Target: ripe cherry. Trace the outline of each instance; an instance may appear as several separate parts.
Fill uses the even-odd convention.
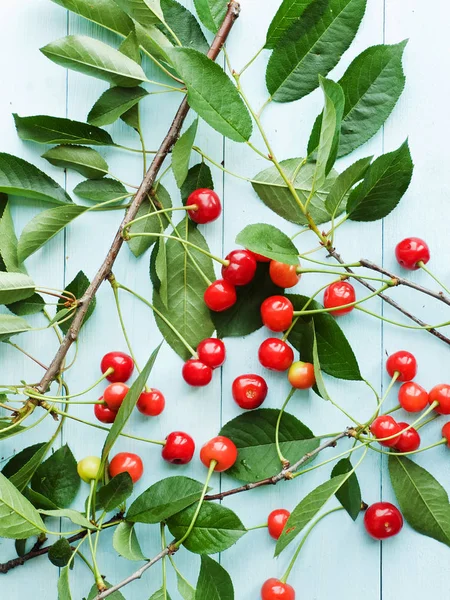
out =
[[[261,589],[261,600],[295,600],[295,591],[293,587],[286,583],[284,583],[279,580],[275,578],[269,578],[263,585]]]
[[[101,462],[100,458],[95,456],[89,456],[79,461],[77,465],[77,472],[81,479],[87,483],[91,481],[96,479],[98,474]]]
[[[233,382],[232,387],[232,394],[233,398],[240,408],[247,410],[258,408],[264,401],[268,392],[268,387],[266,381],[261,376],[253,374],[246,374],[237,377]]]
[[[340,281],[334,283],[327,287],[324,293],[324,307],[328,309],[345,305],[350,304],[356,301],[356,295],[354,287],[347,281]],[[354,308],[354,306],[350,306],[339,310],[333,310],[330,314],[337,316],[343,315],[351,312]]]
[[[261,315],[263,323],[269,330],[276,332],[282,332],[289,328],[292,323],[294,309],[291,301],[287,298],[280,295],[272,296],[264,300],[261,306]]]
[[[442,432],[443,437],[447,440],[447,445],[450,449],[450,421],[443,425]]]
[[[413,427],[409,427],[409,424],[404,422],[397,423],[403,431],[395,445],[395,449],[399,452],[409,452],[417,450],[420,446],[421,440],[419,433]]]
[[[128,386],[126,384],[119,382],[115,383],[112,383],[105,388],[103,395],[103,399],[107,405],[110,410],[117,412],[129,390]]]
[[[253,256],[257,262],[262,262],[267,263],[271,261],[271,259],[264,256],[255,252],[253,252],[249,250],[249,251]]]
[[[130,355],[117,351],[106,353],[101,362],[101,372],[104,373],[111,368],[115,370],[105,378],[111,382],[126,382],[131,376],[134,369],[134,362]]]
[[[278,371],[285,371],[290,367],[294,359],[294,354],[292,348],[285,342],[277,338],[268,338],[262,342],[259,348],[258,357],[261,364],[268,369]]]
[[[222,340],[215,338],[208,338],[201,341],[197,348],[197,353],[200,361],[213,369],[220,367],[224,364],[226,356],[226,350],[225,345]]]
[[[388,373],[392,378],[396,372],[400,373],[397,380],[403,382],[412,380],[417,375],[417,362],[414,356],[410,352],[402,350],[390,355],[386,362],[386,368]]]
[[[215,471],[222,472],[227,470],[235,464],[238,453],[236,446],[229,438],[222,436],[218,436],[213,438],[204,444],[200,451],[200,458],[203,463],[208,469],[212,460],[215,460],[217,463],[214,468]]]
[[[414,382],[406,382],[399,388],[398,397],[401,407],[408,412],[421,412],[428,404],[429,395],[427,391],[420,385]]]
[[[96,417],[100,422],[109,424],[114,422],[117,415],[117,411],[113,411],[105,404],[94,404],[94,413]],[[101,397],[100,400],[104,400]]]
[[[212,283],[204,292],[204,300],[209,309],[216,312],[221,312],[227,310],[235,304],[237,300],[236,288],[230,282],[223,279],[219,279]]]
[[[278,540],[290,515],[289,511],[285,509],[276,509],[269,514],[268,519],[268,531],[270,535],[273,539]]]
[[[147,416],[152,416],[152,417],[160,415],[163,411],[165,407],[165,400],[164,396],[160,391],[156,389],[152,389],[151,391],[143,391],[140,395],[136,405],[139,412]]]
[[[136,454],[128,452],[120,452],[112,459],[109,465],[109,473],[112,478],[119,474],[124,472],[128,472],[133,482],[136,483],[142,476],[144,468],[141,458]]]
[[[429,396],[429,405],[436,401],[440,403],[434,409],[437,413],[446,415],[450,413],[450,385],[446,384],[438,384],[430,391]]]
[[[224,259],[230,262],[227,266],[223,265],[221,270],[223,279],[236,286],[240,286],[248,284],[253,278],[255,274],[257,266],[257,262],[252,253],[244,249],[238,249],[231,252]]]
[[[298,266],[292,265],[288,265],[277,261],[271,260],[269,268],[269,274],[271,279],[274,284],[280,287],[285,288],[290,288],[296,285],[300,281],[300,276],[297,272]]]
[[[220,200],[217,194],[212,189],[201,188],[192,192],[187,199],[186,206],[191,206],[195,205],[197,209],[187,211],[192,221],[199,224],[205,224],[214,221],[220,216],[222,209]]]
[[[288,375],[288,379],[293,388],[300,389],[308,389],[314,386],[316,381],[315,376],[314,368],[313,364],[300,361],[296,361],[298,362],[293,363],[289,370]]]
[[[403,527],[403,518],[401,513],[397,507],[390,503],[386,502],[377,502],[370,506],[366,511],[364,515],[364,524],[367,531],[375,540],[382,540],[397,535]]]
[[[404,268],[408,270],[416,270],[420,268],[419,262],[423,262],[425,265],[430,259],[430,251],[427,243],[419,238],[411,237],[403,240],[396,245],[395,252],[396,258],[399,264]]]
[[[190,462],[195,452],[195,444],[193,438],[186,433],[180,431],[176,431],[170,433],[166,438],[165,444],[162,450],[162,458],[166,461],[175,464],[186,464]]]
[[[371,433],[375,436],[381,445],[387,447],[394,447],[400,438],[400,434],[402,429],[398,423],[389,415],[381,415],[374,420],[371,425],[370,428]],[[390,438],[385,440],[382,438]],[[396,436],[391,438],[391,436]]]
[[[212,369],[201,361],[197,359],[190,359],[183,364],[182,375],[185,381],[190,385],[196,387],[200,387],[208,385],[211,381],[212,377]]]

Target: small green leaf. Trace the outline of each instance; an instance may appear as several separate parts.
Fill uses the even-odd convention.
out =
[[[42,462],[49,448],[49,443],[39,443],[24,449],[9,460],[2,470],[3,475],[9,479],[16,487],[21,492],[28,483],[36,470]]]
[[[45,300],[38,294],[36,293],[26,299],[8,305],[8,309],[16,315],[19,316],[25,316],[39,313],[44,309],[45,305]]]
[[[166,51],[174,47],[173,45],[166,35],[161,31],[162,25],[157,25],[144,27],[135,21],[136,34],[137,33],[139,43],[143,49],[157,59],[162,61],[170,67],[170,60]]]
[[[22,333],[32,328],[25,320],[17,316],[6,314],[0,314],[0,342],[8,341],[10,337],[17,334]]]
[[[236,243],[243,246],[247,249],[271,259],[291,265],[299,265],[298,251],[296,247],[289,237],[273,225],[259,223],[246,226],[236,237]]]
[[[35,293],[35,285],[31,278],[27,275],[22,273],[16,273],[0,272],[0,305],[8,304],[28,298]]]
[[[117,199],[118,202],[123,200],[128,193],[125,187],[119,182],[115,180],[107,178],[104,178],[99,180],[86,180],[79,183],[74,189],[75,194],[84,199],[100,203]]]
[[[15,425],[15,427],[8,418],[0,421],[0,440],[2,440],[20,433],[24,430],[24,427]]]
[[[130,58],[138,64],[141,65],[142,59],[140,50],[139,41],[136,31],[133,29],[121,44],[119,47],[119,51],[126,56]]]
[[[194,191],[200,188],[214,189],[214,185],[211,170],[207,164],[203,162],[195,165],[188,170],[187,176],[180,190],[183,203],[185,205],[190,194]]]
[[[95,0],[95,3],[90,0],[52,0],[53,2],[87,19],[112,31],[126,36],[133,28],[133,22],[127,14],[120,9],[115,0]]]
[[[312,0],[283,0],[277,12],[271,22],[267,33],[265,47],[267,49],[274,49],[280,41],[286,32],[293,24],[299,20],[307,7],[311,4]]]
[[[123,472],[114,477],[105,485],[98,490],[96,497],[98,507],[102,507],[108,512],[113,510],[125,502],[132,493],[133,491],[133,482],[128,472]]]
[[[10,203],[8,202],[4,209],[0,219],[0,254],[7,271],[12,272],[19,272],[26,273],[26,268],[19,262],[17,249],[18,241],[16,235],[10,208]]]
[[[60,507],[64,508],[70,505],[74,499],[80,486],[80,480],[77,470],[77,463],[67,444],[58,449],[44,462],[38,467],[31,480],[31,485],[32,489],[46,497]]]
[[[157,591],[153,594],[152,595],[149,600],[172,600],[167,592],[167,591],[162,588],[161,589]]]
[[[109,133],[99,128],[89,124],[68,119],[42,115],[23,117],[13,113],[16,127],[19,137],[23,140],[33,141],[44,144],[51,144],[102,145],[106,146],[115,145]]]
[[[188,175],[190,158],[196,135],[198,126],[198,119],[196,119],[177,141],[172,150],[172,168],[178,187],[181,188]]]
[[[234,590],[232,581],[227,571],[217,562],[207,556],[202,556],[201,561],[201,567],[197,585],[197,590],[195,596],[195,600],[234,600]]]
[[[46,531],[45,526],[39,514],[33,506],[4,475],[0,473],[0,537],[16,539],[25,539]]]
[[[66,287],[63,293],[66,292],[70,292],[69,296],[70,298],[72,293],[76,299],[81,299],[91,283],[83,271],[79,271],[75,277]],[[84,318],[83,326],[91,316],[95,309],[96,305],[96,297],[91,301]],[[65,335],[70,328],[73,318],[73,317],[58,325]],[[64,301],[60,300],[57,306],[60,310],[64,310]]]
[[[357,476],[353,469],[351,462],[348,458],[343,458],[335,465],[330,476],[333,478],[337,476],[352,472],[349,478],[340,488],[336,493],[336,497],[352,519],[355,521],[361,511],[361,502],[362,504],[361,492]]]
[[[115,0],[118,5],[131,17],[136,21],[145,27],[146,27],[164,22],[159,0]]]
[[[151,216],[156,210],[172,208],[172,200],[166,188],[159,184],[156,191],[155,195],[143,201],[139,208],[135,218],[139,218],[148,215],[148,218],[142,220],[134,224],[130,227],[129,232],[133,234],[140,233],[163,233],[169,223],[167,216],[163,214]],[[148,250],[158,239],[158,237],[144,235],[141,237],[131,238],[128,243],[130,249],[137,258]]]
[[[60,576],[58,580],[57,588],[58,592],[58,600],[72,600],[72,597],[70,589],[70,580],[69,576],[70,572],[68,566],[66,566],[60,570]]]
[[[58,518],[65,518],[69,519],[73,523],[83,528],[95,530],[96,526],[91,523],[85,516],[78,511],[71,509],[40,509],[39,512],[49,517]]]
[[[195,600],[196,590],[177,570],[176,576],[177,574],[177,588],[180,594],[184,600]]]
[[[72,556],[73,552],[69,543],[66,538],[63,537],[56,541],[50,548],[48,552],[48,558],[52,564],[58,567],[65,567],[68,563]]]
[[[72,169],[80,173],[84,176],[90,179],[101,179],[108,171],[108,165],[102,156],[95,150],[91,148],[82,146],[74,146],[63,145],[52,148],[41,156],[53,165],[65,169]]]
[[[183,47],[193,48],[201,52],[206,54],[209,49],[209,45],[194,15],[186,8],[181,4],[175,0],[160,0],[165,22],[175,34]],[[168,31],[165,33],[171,35]]]
[[[98,595],[98,589],[96,584],[94,582],[94,584],[91,589],[89,594],[87,600],[95,600]],[[122,595],[120,591],[116,591],[109,596],[109,600],[125,600],[124,596]],[[111,584],[106,581],[105,580],[105,584],[108,590],[111,586]]]
[[[37,492],[36,492],[29,487],[25,487],[23,490],[23,495],[32,503],[34,507],[38,509],[51,510],[57,510],[58,508],[56,504]]]
[[[118,554],[130,561],[143,561],[147,559],[143,554],[139,544],[133,523],[126,522],[122,522],[115,529],[113,537],[113,546]]]
[[[214,33],[217,32],[224,19],[227,9],[228,0],[194,0],[195,8],[201,21],[205,27]]]
[[[166,308],[168,307],[168,276],[169,278],[167,260],[166,244],[164,240],[160,239],[157,249],[157,252],[155,262],[155,269],[156,275],[158,279],[158,290],[159,297]]]
[[[313,361],[314,371],[316,382],[316,387],[314,388],[324,400],[329,401],[331,400],[326,388],[321,367],[320,362],[318,351],[317,337],[315,333],[314,321],[312,321],[313,337]]]
[[[112,124],[130,109],[138,104],[148,93],[145,89],[138,87],[129,88],[123,87],[112,87],[103,93],[94,105],[88,115],[87,121],[93,125],[102,126]]]
[[[372,160],[372,157],[366,157],[358,160],[350,166],[338,176],[330,190],[325,203],[326,208],[330,215],[333,217],[345,207],[348,195],[353,186],[363,178]]]

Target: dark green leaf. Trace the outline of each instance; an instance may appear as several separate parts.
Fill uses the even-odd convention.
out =
[[[331,216],[334,216],[344,208],[346,204],[348,194],[355,184],[363,178],[371,162],[372,157],[366,157],[358,160],[350,166],[338,176],[330,190],[327,198],[325,204],[327,210]]]
[[[26,448],[17,454],[11,459],[7,463],[2,470],[3,475],[9,479],[16,487],[21,492],[29,482],[31,478],[43,460],[49,448],[49,443],[39,443]]]
[[[145,89],[138,87],[129,88],[123,87],[112,87],[103,93],[94,105],[89,113],[87,120],[94,125],[102,126],[114,123],[118,119],[126,112],[140,102],[148,93]]]
[[[164,20],[177,37],[183,47],[193,48],[201,52],[205,53],[209,50],[209,45],[196,19],[192,13],[175,0],[161,0],[161,8],[163,12]]]
[[[140,45],[147,52],[157,59],[165,63],[168,68],[172,71],[170,64],[170,60],[166,51],[174,47],[173,45],[166,35],[161,31],[162,27],[161,25],[157,26],[157,25],[145,27],[141,26],[139,23],[135,23],[136,31]]]
[[[35,284],[29,276],[23,273],[16,273],[0,272],[0,305],[8,304],[28,298],[35,293]]]
[[[219,563],[207,556],[202,556],[201,561],[201,567],[195,597],[196,600],[234,600],[234,590],[232,581],[229,574]]]
[[[7,202],[0,219],[0,256],[8,272],[19,272],[26,273],[26,268],[19,262],[17,249],[18,241],[16,235],[9,202]]]
[[[34,507],[38,509],[51,510],[57,510],[58,508],[56,504],[37,492],[36,492],[29,487],[25,487],[23,491],[23,495],[32,503]]]
[[[55,451],[49,458],[38,467],[31,480],[31,485],[32,489],[46,497],[60,507],[64,508],[70,505],[74,499],[80,486],[80,480],[77,470],[77,463],[71,451],[67,445],[64,446]]]
[[[0,314],[0,341],[3,342],[9,340],[9,338],[13,336],[31,329],[31,326],[23,319],[17,316],[6,314]]]
[[[21,139],[47,144],[107,145],[115,145],[109,133],[97,127],[84,123],[63,118],[41,115],[25,117],[21,117],[17,114],[13,114],[18,135]]]
[[[87,180],[80,183],[74,188],[74,193],[81,197],[81,198],[95,202],[102,202],[111,201],[115,199],[119,201],[123,200],[128,193],[125,187],[119,182],[115,180],[107,178],[105,178],[98,180]]]
[[[139,23],[145,27],[161,23],[163,21],[163,17],[159,2],[159,0],[115,0],[118,5],[130,16]]]
[[[133,482],[128,472],[123,472],[114,477],[104,486],[99,489],[96,496],[97,505],[104,508],[104,510],[108,512],[113,510],[126,501],[133,491]]]
[[[190,168],[186,178],[180,190],[183,204],[185,204],[190,194],[197,189],[203,188],[214,189],[214,185],[211,170],[207,164],[202,162]]]
[[[166,189],[160,184],[157,189],[156,193],[141,204],[136,215],[136,219],[147,215],[151,215],[158,210],[172,208],[172,202],[169,194]],[[163,233],[169,223],[165,213],[157,215],[151,216],[130,226],[129,232],[133,234],[139,233]],[[130,249],[137,258],[147,251],[159,238],[143,234],[142,237],[131,238],[128,243]]]
[[[273,225],[259,223],[246,226],[236,237],[236,243],[243,246],[247,249],[271,259],[291,265],[298,265],[299,261],[297,248],[288,236]]]
[[[108,171],[108,165],[102,156],[95,150],[91,148],[82,146],[73,146],[63,145],[52,148],[41,156],[55,166],[66,169],[72,169],[80,173],[84,176],[90,179],[101,179]]]
[[[214,33],[217,32],[225,16],[227,9],[228,0],[194,0],[194,4],[199,17],[205,27]]]
[[[315,378],[316,382],[314,388],[315,391],[325,400],[330,401],[331,399],[327,391],[324,380],[319,358],[318,349],[317,337],[315,333],[314,321],[312,321],[313,339],[313,362]]]
[[[161,239],[158,245],[155,261],[155,268],[156,276],[159,282],[157,291],[160,299],[164,306],[168,308],[168,279],[169,277],[167,259],[167,249],[165,241]]]
[[[43,310],[45,306],[45,300],[38,294],[36,293],[26,299],[8,305],[8,309],[16,315],[19,316],[25,316],[33,314],[37,314]]]
[[[294,23],[298,21],[307,7],[311,4],[312,0],[283,0],[269,27],[267,34],[265,48],[270,49],[275,48],[285,33]]]
[[[133,29],[121,44],[119,48],[119,51],[126,56],[130,58],[138,64],[141,65],[142,59],[140,51],[139,40],[135,29]]]
[[[336,493],[336,497],[353,520],[355,521],[361,511],[361,502],[362,504],[361,492],[357,476],[353,471],[353,467],[350,460],[347,458],[343,458],[335,465],[330,476],[333,478],[337,476],[352,472],[349,478],[340,488]]]
[[[126,35],[133,29],[133,23],[131,19],[126,13],[122,11],[114,0],[95,0],[95,3],[90,0],[52,0],[53,2],[85,18],[114,32]]]
[[[45,526],[39,514],[33,506],[4,475],[0,473],[0,537],[16,539],[25,539],[46,531]]]
[[[18,556],[18,557],[22,557],[26,554],[27,550],[26,548],[27,544],[27,540],[25,539],[21,539],[23,540],[15,540],[15,544],[14,542],[16,552]]]
[[[177,141],[172,150],[172,168],[178,187],[181,188],[188,175],[189,169],[189,165],[192,149],[194,144],[198,126],[198,119],[196,119]]]
[[[170,596],[167,592],[167,591],[162,588],[161,589],[157,591],[153,594],[152,595],[149,600],[171,600]]]
[[[147,559],[143,554],[135,531],[133,523],[126,522],[122,522],[115,529],[113,537],[113,546],[117,553],[128,560],[133,561],[143,561]]]
[[[124,113],[123,113],[120,119],[139,134],[140,125],[139,106],[135,105]]]
[[[67,539],[63,537],[56,541],[50,548],[48,552],[48,558],[52,564],[58,567],[63,567],[67,565],[72,556],[72,550],[70,544]]]
[[[96,584],[94,582],[94,584],[91,589],[89,594],[87,600],[95,600],[98,594],[98,589]],[[120,591],[116,591],[109,596],[109,600],[126,600]],[[107,588],[107,589],[113,586],[106,581],[105,580],[105,584]]]
[[[80,299],[89,287],[90,283],[83,271],[79,271],[73,280],[65,287],[65,292],[69,292],[74,295],[76,299]],[[96,297],[91,302],[84,318],[83,325],[85,324],[95,310],[96,304]],[[59,325],[60,328],[65,335],[69,329],[73,319],[72,318],[65,321]],[[58,309],[64,309],[64,301],[58,301]],[[68,297],[71,297],[70,293]]]

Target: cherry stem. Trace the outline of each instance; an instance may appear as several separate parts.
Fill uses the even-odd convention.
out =
[[[297,274],[311,273],[315,273],[333,275],[339,275],[341,279],[356,278],[365,278],[363,279],[386,283],[386,279],[374,277],[352,273],[351,274],[343,272],[321,269],[304,269],[300,267],[296,269]],[[395,280],[391,280],[390,286],[396,286]]]
[[[424,271],[440,286],[441,286],[444,291],[449,295],[450,295],[450,291],[448,287],[443,284],[437,276],[435,276],[433,272],[427,268],[423,262],[424,261],[420,261],[416,264]]]
[[[204,153],[201,149],[196,146],[193,146],[192,150],[196,152],[205,160],[210,163],[223,172],[228,174],[235,178],[249,182],[252,182],[252,180],[246,177],[240,175],[227,169],[219,163],[218,163],[213,159],[209,156]]]
[[[160,209],[137,218],[127,223],[123,230],[125,231],[133,225],[137,223],[148,219],[154,216],[173,212],[178,211],[184,211],[197,210],[197,205],[192,205],[184,207],[175,207]]]
[[[267,521],[266,523],[250,527],[246,527],[246,530],[247,532],[256,530],[260,529],[264,529],[268,527]]]
[[[413,326],[395,321],[373,312],[360,306],[356,306],[355,308],[362,312],[363,312],[380,320],[405,329],[414,330],[419,330],[434,331],[438,329],[449,325],[450,321],[443,322],[435,325],[428,325],[426,324]]]
[[[393,376],[385,392],[379,402],[375,411],[368,421],[364,424],[364,428],[368,427],[372,422],[379,414],[381,408],[383,404],[387,398],[393,386],[398,379],[400,374],[397,370]]]
[[[98,385],[111,374],[114,372],[114,369],[111,367],[106,370],[98,380],[88,388],[82,391],[75,394],[68,394],[59,396],[55,396],[43,395],[32,389],[25,389],[24,392],[32,397],[37,399],[59,401],[61,402],[66,399],[72,399],[84,395],[93,389]],[[98,403],[102,402],[94,402],[90,401],[86,404]]]
[[[95,548],[92,542],[92,537],[91,532],[88,528],[87,535],[92,557],[94,574],[96,584],[99,590],[105,589],[106,587],[99,569],[96,558],[96,553]],[[91,509],[93,496],[95,495],[96,481],[95,479],[90,481],[90,493],[88,499],[86,510],[86,517],[89,521],[91,518]],[[95,507],[92,507],[93,513],[94,518],[95,516]]]
[[[444,444],[447,443],[447,439],[443,437],[440,441],[426,447],[411,451],[405,452],[394,452],[392,451],[388,452],[377,448],[372,447],[371,442],[369,444],[370,449],[378,453],[387,455],[392,456],[404,456],[411,455],[427,451],[431,449]]]
[[[295,393],[297,388],[292,387],[281,408],[279,412],[276,424],[275,435],[275,440],[277,453],[280,461],[283,467],[289,466],[289,460],[284,457],[281,450],[279,440],[279,431],[282,417],[285,410],[289,402]]]
[[[318,464],[314,465],[310,467],[294,473],[291,477],[294,479],[307,473],[322,467],[341,458],[346,457],[356,451],[363,448],[367,447],[368,442],[362,440],[361,444],[352,447],[343,452],[328,459]]]
[[[378,295],[390,287],[390,285],[385,285],[380,288],[369,295],[361,299],[354,302],[334,307],[304,311],[294,311],[294,316],[299,316],[315,314],[325,313],[332,313],[332,312],[348,308],[355,307],[359,304],[365,302],[374,297]]]
[[[360,262],[357,262],[353,263],[344,263],[332,264],[333,267],[344,268],[342,269],[351,268],[356,268],[361,266]],[[300,254],[299,257],[308,261],[313,263],[330,267],[330,262],[318,261],[320,260],[310,258],[304,254]]]
[[[402,408],[400,404],[393,408],[384,412],[385,415],[388,415],[393,413],[401,409]]]

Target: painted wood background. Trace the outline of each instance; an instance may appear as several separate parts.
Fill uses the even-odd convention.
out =
[[[406,90],[385,129],[350,159],[393,150],[408,136],[416,168],[413,181],[399,209],[382,223],[346,225],[339,230],[336,245],[348,262],[364,256],[394,269],[393,247],[405,235],[419,235],[429,240],[433,257],[433,270],[444,279],[449,276],[447,231],[449,146],[444,141],[450,133],[448,106],[450,55],[448,51],[449,4],[441,0],[368,0],[368,9],[357,39],[332,76],[338,78],[353,57],[369,45],[410,39],[405,54]],[[115,36],[68,13],[48,0],[0,2],[0,62],[2,85],[0,96],[0,150],[15,154],[38,165],[71,191],[80,178],[71,171],[65,175],[38,157],[43,148],[18,140],[11,115],[47,114],[85,120],[89,109],[105,88],[102,82],[64,70],[48,61],[38,48],[69,33],[93,34],[115,45]],[[405,527],[401,535],[381,545],[365,536],[361,519],[355,524],[340,513],[322,522],[304,548],[291,578],[300,599],[315,600],[343,599],[396,600],[400,597],[419,598],[448,596],[448,548]],[[167,346],[163,347],[150,383],[166,392],[168,408],[160,418],[149,421],[135,414],[131,425],[136,434],[161,438],[174,429],[186,430],[195,436],[198,447],[239,411],[230,397],[231,382],[239,373],[260,371],[255,352],[265,333],[261,331],[243,340],[228,340],[228,362],[206,390],[189,389],[180,378],[181,362]],[[388,382],[383,368],[385,353],[404,348],[414,351],[420,363],[418,381],[428,389],[448,376],[446,348],[429,335],[392,328],[355,312],[340,321],[355,350],[364,376],[379,389]],[[27,261],[36,283],[62,289],[82,267],[90,277],[101,263],[121,217],[114,211],[83,217]],[[296,230],[264,207],[247,183],[214,171],[215,185],[224,202],[224,218],[204,230],[213,251],[221,255],[233,248],[235,235],[246,223],[269,221],[292,233]],[[257,600],[263,580],[283,573],[293,549],[287,550],[278,561],[272,558],[274,545],[264,530],[251,533],[219,558],[234,578],[237,600]],[[108,284],[100,290],[96,315],[83,330],[78,361],[68,378],[73,390],[82,389],[97,377],[101,355],[112,349],[125,349]],[[322,103],[318,91],[298,103],[270,106],[263,118],[280,159],[303,155],[311,125]],[[307,492],[330,476],[328,466],[293,484],[258,490],[226,501],[249,527],[264,522],[270,510],[281,506],[292,509]],[[233,65],[239,69],[260,46],[279,0],[243,0],[243,13],[231,36],[229,50]],[[57,569],[43,557],[0,578],[1,599],[31,598],[56,600]],[[250,177],[266,166],[247,147],[226,141],[202,123],[197,144],[218,161],[225,160],[227,168]],[[298,393],[289,408],[317,434],[338,430],[347,425],[345,418],[312,394]],[[131,338],[142,363],[161,338],[148,309],[124,296],[123,305]],[[125,441],[119,441],[116,448],[140,452],[145,462],[146,476],[137,486],[137,492],[168,474],[183,473],[202,479],[206,472],[196,459],[186,469],[173,468],[160,460],[158,448]],[[179,99],[171,95],[143,100],[144,129],[148,147],[156,146],[168,128]],[[368,457],[358,474],[366,503],[393,497],[384,462],[378,454]],[[114,270],[124,284],[149,296],[148,254],[137,261],[125,247]],[[357,416],[367,417],[374,400],[365,385],[335,382],[329,387],[340,403]],[[103,435],[68,421],[59,443],[69,443],[77,458],[100,453]],[[1,381],[37,380],[41,371],[13,349],[0,345]],[[117,557],[110,545],[110,534],[105,532],[98,563],[109,580],[117,582],[137,566]],[[103,152],[114,173],[128,182],[140,183],[141,165],[136,156],[108,149]],[[263,76],[266,57],[262,56],[242,81],[256,107],[267,98]],[[417,461],[431,470],[445,485],[450,475],[449,451],[442,446],[431,453],[418,455]],[[442,307],[402,289],[394,294],[431,322],[443,320]],[[57,346],[51,331],[22,337],[21,343],[45,362],[53,356]],[[128,600],[146,600],[160,585],[160,568],[154,567],[142,580],[123,591]],[[267,374],[270,390],[266,406],[279,407],[288,387],[284,376]],[[18,231],[43,207],[31,201],[14,201],[14,216]],[[90,586],[88,569],[78,565],[71,576],[74,600],[82,598]],[[193,583],[197,579],[198,559],[183,550],[176,557],[181,570]],[[147,528],[140,534],[145,554],[152,555],[159,549],[158,528]],[[56,426],[50,421],[27,433],[26,445],[43,440]],[[110,131],[125,144],[137,147],[136,136],[119,121]],[[15,436],[1,445],[1,460],[5,460],[22,447],[23,439]],[[317,289],[320,278],[304,277],[299,287],[303,293]],[[15,555],[12,543],[0,539],[0,561]],[[439,425],[428,427],[424,443],[430,443],[439,436]],[[301,236],[298,247],[304,251],[315,246],[313,237]],[[90,406],[72,409],[81,417],[92,418]],[[213,479],[216,489],[232,483],[226,476]],[[171,573],[168,586],[172,599],[179,598]],[[391,314],[375,300],[372,308]],[[179,197],[172,180],[169,186],[174,199]],[[412,276],[419,281],[426,276],[417,273]],[[395,392],[388,404],[396,404]]]

